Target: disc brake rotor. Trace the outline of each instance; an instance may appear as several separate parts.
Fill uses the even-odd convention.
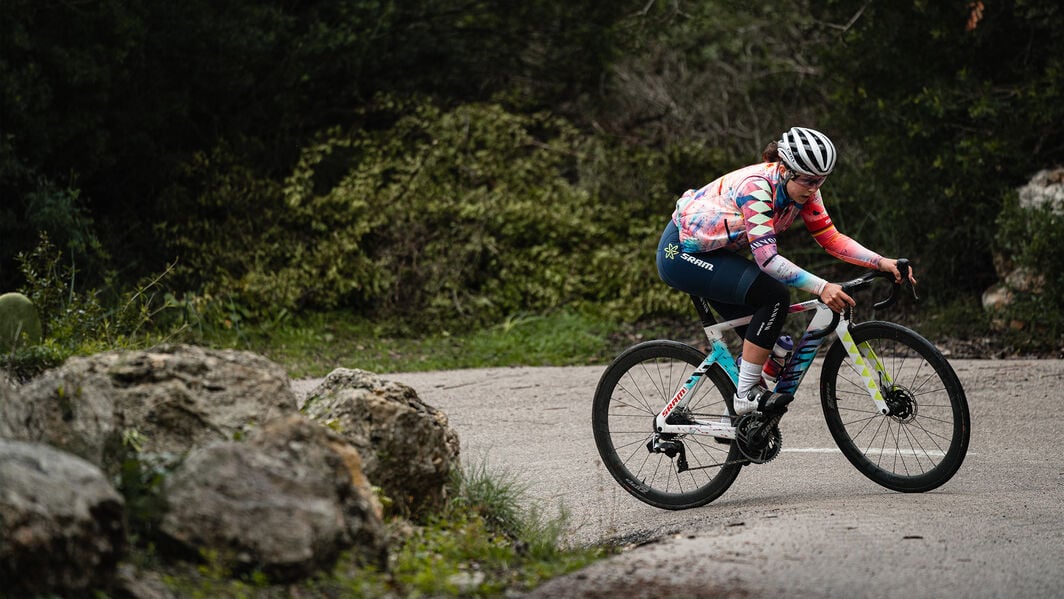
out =
[[[918,404],[912,394],[906,388],[896,386],[887,391],[885,399],[890,411],[890,416],[903,423],[907,423],[912,422],[916,418],[918,410]]]

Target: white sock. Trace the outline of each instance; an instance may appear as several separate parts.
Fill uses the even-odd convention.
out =
[[[755,364],[743,360],[740,365],[737,395],[742,398],[747,397],[751,390],[761,382],[761,377],[763,365]]]

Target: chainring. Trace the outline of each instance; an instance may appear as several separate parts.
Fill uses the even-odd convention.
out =
[[[761,464],[769,462],[777,457],[782,447],[782,435],[778,426],[778,417],[769,422],[760,414],[755,412],[742,416],[736,425],[736,439],[739,450],[752,463]],[[773,427],[767,434],[767,438],[760,443],[755,440],[764,437],[763,430],[767,426]]]

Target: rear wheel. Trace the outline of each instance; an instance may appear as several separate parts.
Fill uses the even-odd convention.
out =
[[[679,473],[677,451],[655,451],[647,447],[655,440],[654,424],[656,416],[704,360],[705,354],[690,346],[672,341],[659,340],[642,343],[629,349],[616,358],[601,377],[593,402],[592,425],[597,448],[606,468],[623,488],[641,501],[663,509],[684,509],[705,505],[723,494],[734,481],[741,469],[741,464],[723,465],[743,459],[735,443],[724,444],[706,435],[661,435],[671,448],[681,447],[690,469]],[[691,398],[682,417],[715,421],[725,414],[734,416],[731,404],[735,389],[730,377],[718,366],[714,366]]]
[[[879,412],[869,396],[861,377],[840,341],[836,341],[826,356],[821,375],[821,400],[828,428],[841,451],[856,468],[876,483],[893,490],[905,492],[924,492],[941,486],[955,474],[963,462],[968,447],[970,432],[969,412],[963,388],[949,363],[931,343],[910,329],[892,323],[870,322],[851,327],[850,333],[869,363],[877,358],[886,374],[877,382],[891,412],[888,416]],[[870,363],[873,378],[879,378]]]

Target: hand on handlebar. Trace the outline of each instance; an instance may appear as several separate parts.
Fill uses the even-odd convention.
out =
[[[894,259],[884,258],[880,260],[879,266],[879,270],[889,273],[893,275],[895,283],[900,284],[903,282],[903,276],[898,265],[898,260]],[[908,279],[911,284],[915,285],[917,282],[914,276],[913,271],[910,264],[907,269]]]
[[[821,301],[831,309],[836,312],[841,312],[847,306],[855,306],[856,304],[852,297],[845,292],[840,285],[828,282],[819,295]]]

